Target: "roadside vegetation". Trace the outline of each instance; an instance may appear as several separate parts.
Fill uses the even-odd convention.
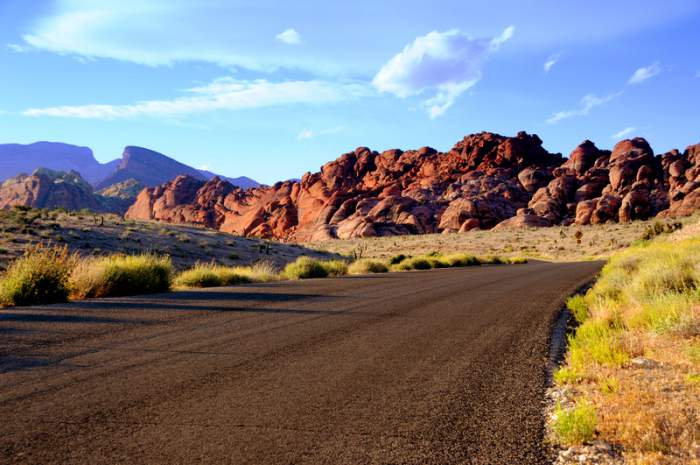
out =
[[[491,264],[522,263],[527,260],[502,259],[497,257],[483,259],[467,254],[455,254],[445,255],[434,253],[424,256],[413,257],[402,255],[387,261],[364,259],[334,259],[328,260],[302,256],[289,263],[281,270],[272,262],[262,261],[246,266],[227,266],[216,263],[197,263],[190,268],[177,272],[169,256],[147,253],[134,255],[118,254],[97,257],[91,256],[84,257],[70,252],[67,246],[47,246],[39,244],[28,248],[23,256],[13,261],[5,272],[0,274],[0,306],[13,306],[55,303],[75,299],[133,295],[162,292],[172,289],[216,287],[284,280],[294,280],[364,274]]]
[[[626,463],[650,464],[654,463],[673,464],[699,463],[700,443],[700,237],[679,239],[658,227],[645,232],[646,240],[614,255],[603,269],[595,285],[583,295],[569,299],[568,306],[579,325],[570,337],[565,363],[554,375],[555,384],[565,395],[553,412],[550,427],[555,442],[567,447],[601,439],[623,449]]]

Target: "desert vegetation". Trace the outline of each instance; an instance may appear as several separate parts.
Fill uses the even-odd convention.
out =
[[[354,274],[384,273],[390,271],[426,270],[430,269],[490,264],[523,263],[527,260],[503,259],[494,256],[483,259],[467,254],[455,254],[443,255],[438,252],[423,256],[413,257],[402,255],[387,261],[364,259],[320,259],[307,256],[301,256],[280,270],[273,262],[262,261],[246,266],[224,266],[215,262],[199,263],[178,273],[167,255],[148,253],[134,255],[118,254],[97,257],[91,256],[84,257],[70,252],[67,246],[47,246],[39,244],[28,248],[23,256],[13,261],[7,270],[0,275],[0,306],[11,306],[55,303],[75,299],[134,295],[169,291],[173,288],[200,288],[275,281],[332,277]]]
[[[60,209],[35,209],[27,207],[15,207],[8,210],[0,210],[0,271],[8,267],[13,260],[22,256],[27,248],[37,244],[65,245],[71,253],[76,253],[82,257],[104,257],[116,254],[137,255],[153,252],[170,256],[174,269],[183,271],[197,263],[215,263],[222,266],[246,266],[262,261],[281,267],[303,255],[329,260],[333,255],[320,250],[311,250],[299,245],[243,237],[192,225],[178,225],[145,221],[131,221],[114,214],[99,214],[86,210],[73,212]]]
[[[688,464],[697,459],[700,424],[700,260],[700,238],[677,239],[674,235],[657,237],[665,231],[656,226],[648,236],[656,240],[641,242],[613,256],[603,269],[595,285],[583,295],[569,299],[568,306],[579,325],[570,337],[565,363],[554,375],[555,382],[566,395],[553,412],[551,426],[554,441],[568,446],[600,439],[622,447],[627,463]]]
[[[435,234],[328,240],[304,243],[307,247],[349,256],[358,255],[362,258],[387,260],[411,250],[412,255],[425,255],[435,251],[445,254],[449,254],[455,251],[466,251],[479,257],[496,256],[507,258],[516,258],[520,257],[550,261],[572,261],[604,259],[644,238],[663,236],[698,221],[698,216],[669,221],[658,220],[636,221],[624,224],[616,223],[580,226],[576,225],[547,227],[488,230],[473,230],[465,233]]]

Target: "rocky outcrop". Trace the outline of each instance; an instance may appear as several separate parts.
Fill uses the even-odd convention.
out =
[[[305,174],[301,180],[278,183],[273,186],[242,190],[219,178],[206,181],[182,175],[165,184],[143,190],[127,213],[129,218],[200,224],[243,235],[303,241],[308,240],[445,232],[463,232],[478,228],[536,227],[554,225],[601,223],[609,221],[630,221],[660,214],[672,216],[688,214],[700,206],[700,145],[662,155],[655,155],[644,139],[638,138],[620,141],[612,151],[600,150],[591,141],[584,141],[567,158],[547,152],[537,136],[522,132],[513,138],[485,132],[467,136],[445,154],[428,147],[406,151],[394,149],[378,153],[363,146],[322,166],[319,172]]]
[[[38,169],[30,175],[21,175],[7,180],[0,185],[0,208],[9,208],[15,206],[28,206],[36,208],[56,208],[60,207],[72,210],[87,208],[98,212],[102,207],[93,193],[92,188],[77,172],[73,171],[66,173],[53,171],[46,169]]]

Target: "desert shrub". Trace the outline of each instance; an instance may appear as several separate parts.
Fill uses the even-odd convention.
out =
[[[415,257],[411,258],[408,258],[397,264],[394,268],[401,271],[416,270],[426,270],[432,268],[431,260],[425,257]]]
[[[503,259],[497,256],[490,256],[483,260],[484,265],[485,264],[502,264],[506,263]]]
[[[298,279],[321,278],[327,277],[329,273],[327,269],[322,265],[320,260],[317,260],[307,256],[301,256],[296,260],[286,265],[283,271],[284,276],[289,279],[295,280]]]
[[[182,272],[175,278],[174,284],[178,287],[213,287],[230,285],[251,282],[250,278],[247,274],[240,272],[239,267],[227,267],[214,264],[205,264],[199,263],[190,269]]]
[[[182,243],[189,243],[191,240],[190,236],[184,233],[181,233],[176,235],[177,240],[181,242]]]
[[[597,416],[595,408],[590,403],[582,402],[572,408],[565,409],[558,405],[555,410],[554,421],[552,425],[552,429],[560,444],[567,445],[577,445],[591,441],[594,437],[597,420]]]
[[[354,262],[349,266],[348,270],[349,274],[355,275],[359,274],[380,273],[384,273],[388,271],[388,267],[382,262],[378,260],[366,259],[362,259]]]
[[[513,257],[507,259],[507,263],[512,264],[523,264],[528,263],[528,259],[523,257]]]
[[[168,291],[171,285],[173,270],[172,262],[169,257],[149,254],[131,256],[125,255],[116,255],[104,257],[92,257],[79,261],[71,274],[71,289],[73,298],[83,298],[133,295]]]
[[[213,264],[204,264],[198,263],[193,267],[178,274],[174,281],[175,287],[195,287],[200,288],[224,286],[255,282],[265,282],[279,280],[279,274],[273,264],[265,262],[260,262],[250,266],[243,266],[229,267]]]
[[[0,305],[7,306],[19,306],[66,302],[70,294],[69,277],[76,258],[68,252],[67,247],[56,247],[37,245],[28,248],[24,255],[11,263],[8,268],[0,277]]]
[[[348,273],[348,265],[346,261],[340,260],[323,260],[319,262],[326,271],[329,276],[340,276],[344,275]]]
[[[454,253],[442,257],[442,261],[450,267],[476,266],[481,264],[481,260],[475,256],[469,254],[459,253]]]
[[[199,287],[201,288],[222,286],[222,281],[218,273],[213,268],[213,266],[197,264],[195,266],[178,274],[175,278],[174,283],[175,287]]]
[[[243,267],[234,267],[237,272],[243,276],[245,276],[252,282],[264,282],[277,281],[281,279],[280,273],[277,267],[272,262],[264,261],[260,261],[251,266]]]
[[[389,264],[391,265],[395,265],[400,263],[406,259],[407,258],[408,258],[406,255],[402,254],[397,254],[399,255],[392,256],[389,260]]]

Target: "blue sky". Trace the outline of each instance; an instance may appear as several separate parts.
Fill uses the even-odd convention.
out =
[[[0,0],[0,142],[62,141],[91,147],[102,162],[118,157],[124,145],[140,145],[157,150],[189,164],[231,176],[245,175],[267,183],[300,175],[362,144],[377,150],[431,146],[444,151],[466,134],[484,130],[510,134],[523,130],[539,134],[548,150],[567,154],[586,137],[608,148],[621,138],[642,135],[660,152],[700,142],[700,4],[697,0],[575,1],[462,0],[437,2],[383,1],[328,2],[322,1],[125,0]]]

